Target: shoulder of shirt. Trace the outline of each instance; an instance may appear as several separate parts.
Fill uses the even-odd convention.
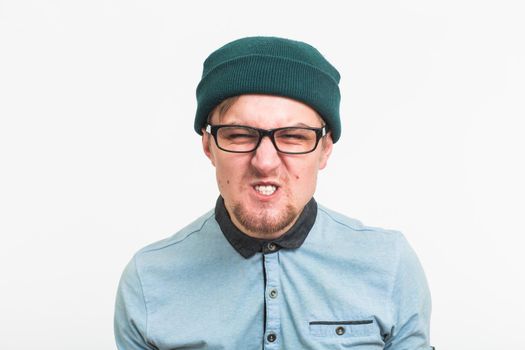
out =
[[[164,249],[182,242],[192,235],[202,230],[207,221],[211,219],[215,216],[214,210],[211,210],[206,213],[183,228],[171,236],[167,238],[161,240],[150,244],[144,247],[137,252],[135,256]]]
[[[396,230],[364,225],[361,221],[357,220],[318,204],[318,208],[319,212],[323,214],[330,220],[335,224],[345,228],[352,231],[365,233],[382,236],[385,238],[395,239],[393,240],[399,239],[404,240],[404,236],[401,232]]]
[[[387,265],[394,269],[392,273],[393,277],[400,261],[404,258],[411,258],[416,256],[404,234],[397,230],[383,228],[364,225],[361,221],[349,217],[318,204],[318,218],[325,223],[322,224],[329,226],[328,228],[324,227],[318,229],[329,231],[320,237],[326,241],[326,237],[336,237],[334,247],[339,247],[344,249],[350,245],[357,244],[364,248],[367,257],[381,257],[376,261],[390,261]]]

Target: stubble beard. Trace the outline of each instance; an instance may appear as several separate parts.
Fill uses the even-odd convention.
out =
[[[284,210],[279,211],[278,213],[273,215],[263,207],[257,213],[249,212],[239,201],[233,205],[232,212],[236,219],[244,228],[253,233],[264,235],[270,235],[282,231],[294,222],[298,215],[297,210],[290,204],[287,205]]]

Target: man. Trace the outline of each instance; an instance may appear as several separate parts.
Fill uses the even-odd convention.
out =
[[[416,256],[400,233],[367,227],[356,221],[318,205],[313,198],[318,171],[325,167],[333,146],[342,133],[339,115],[339,73],[316,49],[305,43],[273,37],[250,37],[231,42],[211,54],[204,63],[202,79],[197,89],[198,105],[194,128],[202,137],[203,150],[215,168],[220,195],[213,209],[170,238],[153,244],[139,251],[124,271],[119,287],[116,305],[115,331],[118,348],[128,350],[141,349],[354,349],[429,350],[430,297],[424,275]]]

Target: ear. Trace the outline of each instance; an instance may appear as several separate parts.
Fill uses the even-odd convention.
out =
[[[211,149],[212,145],[211,146],[212,140],[212,135],[210,134],[203,128],[201,131],[202,131],[202,144],[203,150],[205,154],[210,160],[213,166],[215,166],[215,162],[213,153]]]
[[[321,153],[319,165],[319,169],[321,170],[325,168],[332,151],[333,147],[333,143],[332,136],[331,132],[328,132],[325,137],[321,140]]]

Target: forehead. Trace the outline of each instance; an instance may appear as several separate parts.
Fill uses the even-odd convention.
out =
[[[267,95],[240,95],[228,108],[214,111],[213,120],[222,124],[235,124],[248,125],[263,128],[273,128],[287,126],[302,125],[316,127],[324,126],[324,123],[320,116],[314,109],[303,103],[286,97]]]

